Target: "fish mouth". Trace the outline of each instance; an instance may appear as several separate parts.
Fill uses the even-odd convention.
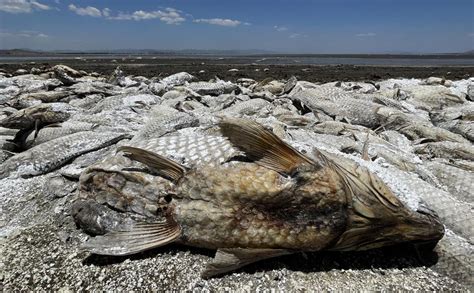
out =
[[[404,243],[423,244],[429,244],[429,246],[434,248],[440,239],[444,236],[445,230],[437,213],[424,205],[420,205],[416,212],[406,209],[401,213],[385,219],[381,218],[365,221],[364,224],[349,224],[346,230],[341,236],[337,242],[330,250],[341,251],[357,251],[366,250]]]
[[[408,241],[419,243],[436,243],[443,238],[445,231],[444,225],[441,222],[439,217],[435,211],[427,207],[424,203],[420,203],[418,209],[403,223],[399,225],[400,232],[404,234]]]

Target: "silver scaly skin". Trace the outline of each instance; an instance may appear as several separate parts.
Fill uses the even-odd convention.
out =
[[[216,95],[216,96],[227,93],[230,93],[235,90],[239,88],[238,87],[232,83],[219,80],[220,81],[214,82],[193,82],[186,85],[186,89],[187,88],[201,95]]]
[[[120,133],[97,133],[89,131],[83,131],[55,139],[41,144],[21,153],[12,156],[0,165],[0,179],[13,175],[21,177],[28,177],[46,173],[61,166],[73,158],[85,153],[107,146],[127,137]]]

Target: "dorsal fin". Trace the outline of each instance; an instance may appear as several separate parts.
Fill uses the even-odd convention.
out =
[[[226,118],[219,123],[222,135],[226,137],[234,146],[243,152],[257,163],[280,173],[291,175],[295,171],[297,167],[303,164],[314,164],[311,160],[287,144],[270,131],[265,129],[262,125],[249,120],[233,118]]]
[[[142,163],[153,169],[155,171],[160,175],[168,178],[174,181],[178,181],[179,179],[183,177],[186,170],[183,166],[167,158],[146,150],[129,146],[121,146],[117,148],[117,152],[121,151],[125,153],[123,155],[131,159]]]
[[[102,236],[97,236],[89,240],[82,245],[81,249],[100,255],[113,255],[117,256],[122,255],[130,255],[167,244],[176,240],[181,236],[181,227],[176,223],[172,217],[168,217],[165,223],[138,223],[133,226],[120,231],[110,232]]]

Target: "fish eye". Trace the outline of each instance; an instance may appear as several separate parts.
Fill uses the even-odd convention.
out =
[[[172,199],[172,196],[169,194],[167,194],[164,198],[167,203],[170,203]]]

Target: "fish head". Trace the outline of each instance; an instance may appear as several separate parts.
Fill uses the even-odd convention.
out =
[[[79,194],[81,198],[91,199],[100,204],[105,205],[117,211],[152,218],[158,215],[167,208],[171,200],[171,195],[174,189],[174,185],[167,179],[144,172],[144,169],[135,167],[129,159],[120,155],[116,155],[88,168],[80,177],[79,186]]]
[[[437,243],[444,235],[444,226],[436,212],[421,204],[416,211],[409,208],[401,202],[389,188],[375,175],[366,170],[359,170],[351,174],[346,173],[341,176],[346,186],[346,195],[348,199],[348,215],[346,228],[332,248],[332,250],[348,251],[353,250],[365,250],[403,243]]]

